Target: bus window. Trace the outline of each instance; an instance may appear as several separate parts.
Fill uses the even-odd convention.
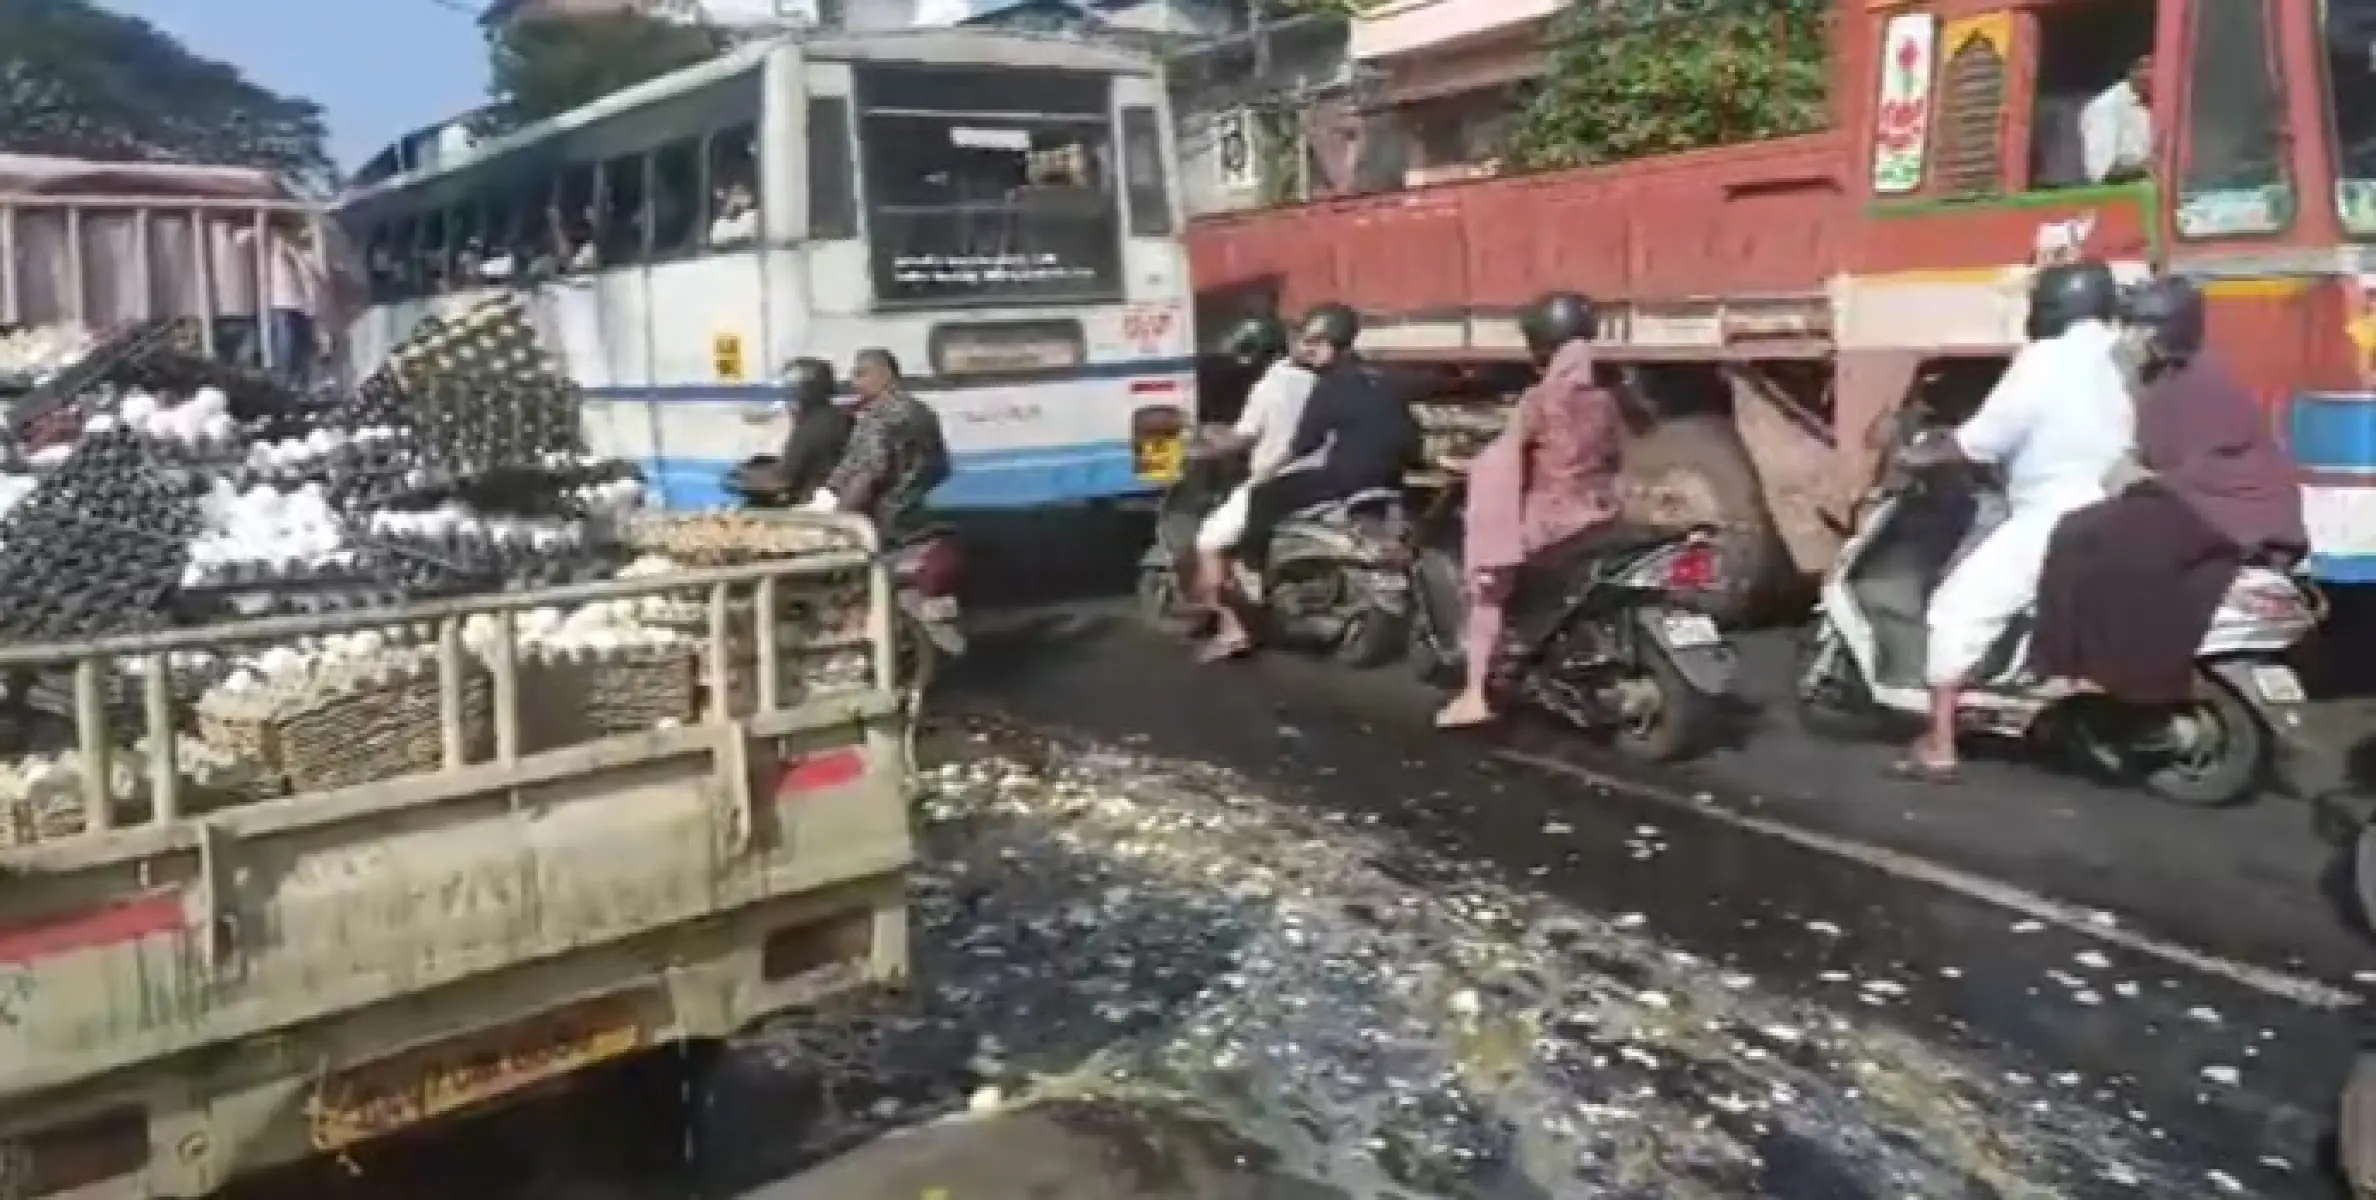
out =
[[[2291,223],[2295,202],[2285,155],[2289,142],[2283,135],[2284,101],[2276,74],[2269,29],[2270,8],[2261,4],[2194,5],[2191,57],[2185,74],[2189,93],[2179,159],[2175,223],[2181,237],[2212,237],[2275,233]]]
[[[486,209],[482,202],[469,202],[458,206],[452,211],[449,237],[452,249],[450,275],[451,288],[458,289],[477,287],[484,283],[483,267],[486,257]]]
[[[640,154],[611,160],[602,164],[600,215],[596,225],[596,239],[601,263],[608,268],[641,261],[648,244],[648,159]]]
[[[1154,107],[1134,104],[1122,110],[1127,207],[1131,235],[1143,237],[1159,237],[1171,235],[1173,227],[1160,125]]]
[[[412,255],[417,242],[417,233],[410,218],[381,219],[372,228],[367,245],[367,270],[372,302],[380,304],[393,303],[407,297],[411,291]]]
[[[482,276],[490,283],[516,283],[531,277],[543,234],[549,184],[514,182],[496,189],[488,203],[486,256],[481,265]]]
[[[708,180],[711,195],[708,239],[711,247],[728,247],[748,244],[758,239],[760,219],[755,125],[743,125],[714,135],[709,141]]]
[[[960,114],[868,112],[863,123],[869,217],[878,297],[887,301],[1012,300],[1058,297],[1076,299],[1115,294],[1120,289],[1120,241],[1107,158],[1108,127],[1103,120],[975,119]]]
[[[447,214],[441,209],[422,214],[417,227],[412,284],[414,294],[440,294],[450,290],[450,250]]]
[[[548,211],[547,235],[559,269],[566,273],[581,273],[595,269],[600,260],[596,234],[598,224],[600,192],[597,169],[590,165],[571,165],[564,170],[556,182],[553,204]]]
[[[662,147],[653,154],[651,181],[652,255],[657,258],[681,255],[697,249],[697,237],[704,223],[703,158],[700,139],[687,139]]]
[[[2089,0],[2037,10],[2038,45],[2029,176],[2030,190],[2048,190],[2133,182],[2150,174],[2156,138],[2154,120],[2165,108],[2151,92],[2150,73],[2156,11],[2152,0]]]
[[[814,240],[850,239],[858,235],[856,182],[849,127],[849,100],[839,96],[821,96],[810,99],[807,111],[809,208],[808,237]]]
[[[2345,229],[2356,236],[2376,235],[2376,0],[2325,0],[2323,41],[2327,57],[2328,111],[2331,122],[2336,170],[2336,203]]]

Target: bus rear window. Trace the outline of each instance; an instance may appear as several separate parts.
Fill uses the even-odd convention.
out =
[[[1066,302],[1114,299],[1121,295],[1121,239],[1111,128],[1105,80],[1057,73],[1013,72],[982,81],[975,71],[952,72],[945,88],[931,87],[935,69],[885,66],[858,75],[864,186],[876,297],[889,304]],[[957,112],[946,106],[986,83],[995,86],[1001,105],[976,104]]]

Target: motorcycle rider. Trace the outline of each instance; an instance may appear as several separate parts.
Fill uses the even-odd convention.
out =
[[[2041,576],[2031,665],[2058,691],[2100,689],[2128,702],[2145,705],[2182,703],[2194,694],[2194,654],[2238,571],[2254,556],[2290,564],[2308,547],[2295,465],[2269,429],[2260,405],[2204,347],[2207,309],[2201,292],[2181,277],[2161,277],[2139,288],[2126,302],[2124,340],[2137,362],[2137,454],[2108,485],[2115,496],[2066,516],[2053,536]]]
[[[938,414],[906,391],[897,359],[887,349],[871,348],[859,351],[853,360],[852,381],[859,398],[851,437],[841,459],[811,501],[811,510],[861,513],[872,519],[883,547],[898,547],[925,530],[925,503],[931,491],[948,478],[952,467]]]
[[[834,403],[836,381],[832,364],[814,357],[800,357],[787,362],[783,375],[792,426],[777,467],[782,490],[787,496],[805,497],[824,487],[848,445],[854,425],[852,416]]]
[[[1316,306],[1305,318],[1298,337],[1299,357],[1318,376],[1286,452],[1290,462],[1321,454],[1318,466],[1280,474],[1250,489],[1240,552],[1258,561],[1280,521],[1293,513],[1377,489],[1400,489],[1405,471],[1419,462],[1423,440],[1417,421],[1384,378],[1352,351],[1360,324],[1353,309],[1334,302]],[[1224,604],[1216,614],[1216,631],[1199,657],[1207,662],[1242,656],[1252,649],[1252,637],[1237,614]]]
[[[1959,766],[1955,737],[1960,696],[1978,665],[2011,621],[2034,602],[2049,543],[2062,517],[2103,498],[2106,474],[2134,448],[2135,414],[2116,355],[2119,287],[2108,266],[2094,259],[2040,267],[2030,288],[2026,341],[1976,412],[1953,432],[1910,446],[1905,465],[1918,468],[1969,462],[1994,465],[2002,476],[2009,514],[1954,566],[1930,597],[1925,671],[1931,694],[1928,730],[1898,761],[1893,773],[1919,782],[1953,783]]]
[[[1223,609],[1222,590],[1230,576],[1229,556],[1246,532],[1251,490],[1277,476],[1318,466],[1319,454],[1293,458],[1287,452],[1318,376],[1289,354],[1289,331],[1276,316],[1265,314],[1246,318],[1224,341],[1225,350],[1244,366],[1261,372],[1235,425],[1201,434],[1197,453],[1218,457],[1250,452],[1249,475],[1199,526],[1195,539],[1196,560],[1190,592],[1192,604],[1211,613]]]
[[[1543,296],[1521,316],[1520,326],[1542,378],[1521,398],[1509,423],[1469,466],[1462,557],[1469,580],[1466,676],[1464,689],[1438,713],[1436,724],[1444,728],[1474,726],[1494,717],[1485,689],[1504,628],[1504,610],[1525,561],[1592,535],[1618,518],[1621,508],[1617,487],[1622,447],[1622,416],[1615,396],[1595,383],[1592,349],[1598,318],[1588,298],[1568,291]]]

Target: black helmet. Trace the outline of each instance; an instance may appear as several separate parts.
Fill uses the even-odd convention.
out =
[[[1531,352],[1539,358],[1546,358],[1570,341],[1595,339],[1598,334],[1597,314],[1589,299],[1577,293],[1562,291],[1550,293],[1540,298],[1525,311],[1520,319],[1520,328]]]
[[[1236,359],[1254,365],[1265,365],[1285,354],[1289,347],[1289,334],[1281,321],[1272,314],[1258,314],[1246,317],[1236,324],[1224,339],[1222,345],[1224,352]]]
[[[1360,330],[1360,319],[1353,309],[1341,303],[1329,302],[1314,307],[1307,315],[1301,327],[1300,341],[1324,341],[1339,351],[1349,350],[1357,340]]]
[[[833,366],[824,360],[812,357],[799,357],[789,361],[783,370],[782,379],[794,402],[801,407],[809,407],[830,401],[836,392],[836,381]]]
[[[2144,283],[2126,296],[2122,318],[2147,331],[2147,344],[2155,357],[2168,361],[2182,361],[2192,358],[2205,343],[2207,319],[2204,296],[2192,283],[2178,276],[2162,276]]]
[[[2026,333],[2031,340],[2044,340],[2060,336],[2073,325],[2084,320],[2110,321],[2119,314],[2120,288],[2109,267],[2100,260],[2091,259],[2041,267],[2031,285]]]

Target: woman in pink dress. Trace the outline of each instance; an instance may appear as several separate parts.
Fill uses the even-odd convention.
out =
[[[1537,302],[1520,321],[1530,350],[1543,369],[1542,379],[1522,397],[1510,424],[1470,465],[1463,554],[1470,584],[1465,687],[1436,717],[1440,728],[1481,725],[1495,717],[1484,689],[1506,624],[1504,610],[1522,565],[1533,555],[1613,521],[1621,510],[1616,484],[1621,461],[1623,424],[1617,398],[1594,382],[1592,347],[1598,325],[1590,301],[1575,293],[1554,293]]]

